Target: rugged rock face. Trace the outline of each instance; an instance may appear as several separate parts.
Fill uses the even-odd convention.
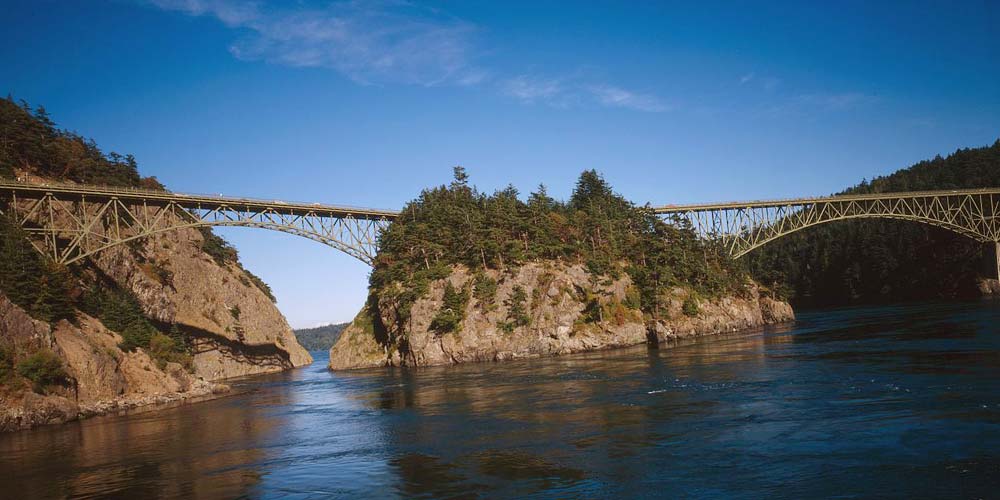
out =
[[[191,339],[193,362],[189,371],[175,362],[160,366],[143,351],[123,352],[118,346],[123,337],[105,327],[100,320],[78,311],[75,320],[48,324],[34,319],[0,293],[0,347],[21,356],[45,347],[60,357],[71,380],[69,387],[51,389],[40,395],[27,386],[0,382],[0,430],[18,429],[148,404],[212,395],[226,388],[212,381],[240,376],[285,370],[310,363],[313,359],[297,341],[289,325],[268,296],[236,262],[218,262],[203,250],[204,235],[194,227],[168,231],[99,252],[77,269],[84,283],[108,282],[112,287],[129,291],[136,298],[145,316],[161,326],[178,325]]]
[[[98,269],[120,286],[131,290],[138,299],[147,316],[162,323],[178,323],[195,331],[195,373],[209,380],[277,371],[307,364],[313,360],[306,350],[299,345],[289,325],[270,299],[247,278],[235,264],[219,265],[201,250],[203,235],[195,229],[181,229],[158,234],[144,240],[139,248],[120,246],[95,254],[95,263]],[[169,281],[162,278],[151,267],[169,272]]]
[[[1000,280],[992,279],[983,279],[978,282],[978,287],[981,294],[985,297],[1000,297]]]
[[[408,320],[398,327],[397,304],[380,299],[378,312],[362,310],[330,351],[330,369],[348,369],[390,365],[436,365],[477,361],[495,361],[553,355],[640,344],[648,341],[735,331],[795,319],[789,304],[762,297],[756,285],[749,285],[742,295],[712,300],[697,301],[698,313],[684,312],[684,302],[691,302],[688,291],[678,288],[671,291],[664,320],[646,322],[629,297],[632,285],[627,275],[616,280],[594,277],[582,267],[553,264],[528,264],[519,268],[513,276],[503,276],[495,272],[489,274],[498,281],[496,295],[488,304],[472,297],[467,303],[459,332],[440,334],[430,327],[442,306],[444,291],[448,282],[458,290],[471,285],[472,276],[465,268],[455,267],[449,277],[432,283],[428,293],[413,304]],[[526,294],[527,325],[512,328],[508,325],[514,287],[522,287]]]
[[[43,424],[62,423],[83,417],[152,404],[213,395],[229,389],[224,385],[212,383],[187,371],[177,363],[168,363],[161,368],[142,350],[126,353],[117,348],[122,338],[116,333],[106,329],[98,320],[81,313],[77,319],[77,326],[63,319],[53,326],[35,320],[0,294],[0,330],[10,344],[24,350],[50,349],[62,359],[69,380],[61,386],[48,387],[44,395],[36,393],[24,383],[0,385],[0,431],[24,429]]]

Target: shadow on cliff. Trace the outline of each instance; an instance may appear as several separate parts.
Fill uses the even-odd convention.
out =
[[[216,350],[220,352],[223,357],[237,362],[251,364],[257,366],[271,366],[289,369],[294,368],[288,352],[274,344],[246,344],[215,333],[187,325],[177,324],[189,339],[193,355]]]

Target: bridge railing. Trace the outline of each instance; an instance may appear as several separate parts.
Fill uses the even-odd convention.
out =
[[[269,205],[284,208],[308,209],[378,215],[391,219],[397,215],[399,211],[347,205],[330,205],[321,203],[247,197],[226,196],[221,194],[206,194],[158,190],[125,186],[115,186],[80,184],[63,182],[52,182],[32,183],[23,181],[0,178],[0,189],[13,189],[40,192],[51,191],[75,194],[90,194],[100,196],[118,196],[147,198],[188,202],[211,202],[239,204]]]
[[[890,199],[935,197],[986,194],[993,194],[1000,195],[1000,188],[975,188],[965,189],[876,193],[858,194],[850,194],[797,198],[771,199],[727,202],[688,204],[664,205],[653,207],[654,212],[661,214],[679,213],[697,211],[709,211],[726,209],[757,208],[796,205],[805,205],[817,203]]]

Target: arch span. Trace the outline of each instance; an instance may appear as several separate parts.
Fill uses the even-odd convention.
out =
[[[40,251],[49,255],[57,262],[70,264],[109,248],[164,232],[188,228],[219,226],[251,227],[279,231],[307,238],[327,245],[371,265],[377,252],[378,234],[397,214],[393,211],[326,205],[174,193],[86,186],[38,185],[0,182],[0,194],[9,201],[2,207],[4,212],[26,231],[37,236],[33,242]]]
[[[883,218],[914,221],[941,227],[982,242],[993,242],[1000,258],[1000,188],[835,196],[828,197],[693,205],[671,205],[654,208],[655,213],[685,220],[703,237],[719,239],[735,259],[772,241],[806,228],[834,221],[864,218]],[[1000,260],[998,260],[998,277],[1000,277]]]

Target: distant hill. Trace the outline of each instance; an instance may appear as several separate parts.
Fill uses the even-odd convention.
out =
[[[322,326],[314,328],[300,329],[294,331],[299,343],[309,351],[329,350],[339,338],[342,332],[350,323],[341,323]]]

